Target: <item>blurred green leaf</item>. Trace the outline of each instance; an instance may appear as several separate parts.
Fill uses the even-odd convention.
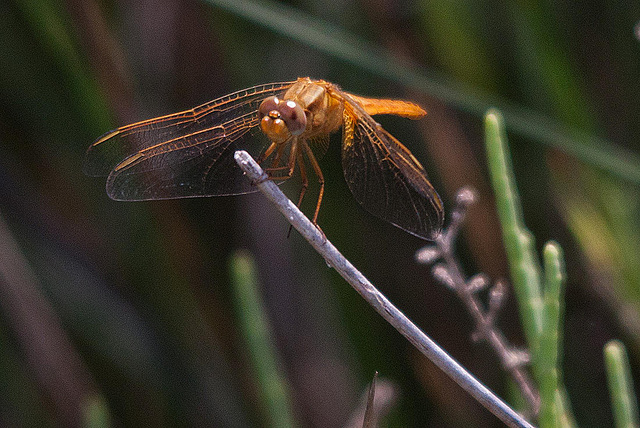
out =
[[[244,337],[243,343],[247,346],[251,363],[255,373],[256,383],[261,391],[261,395],[268,418],[268,426],[275,427],[294,427],[298,425],[295,421],[289,396],[288,386],[282,370],[274,343],[270,325],[265,308],[261,300],[256,269],[251,256],[247,251],[235,253],[230,262],[232,282],[236,295],[234,299],[238,318],[240,322]]]

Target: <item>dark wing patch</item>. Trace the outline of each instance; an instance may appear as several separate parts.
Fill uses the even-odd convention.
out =
[[[342,156],[343,169],[346,181],[355,199],[367,210],[373,214],[416,236],[430,240],[441,231],[444,215],[442,203],[437,193],[429,181],[423,167],[402,144],[367,115],[356,121],[355,115],[345,110],[345,117]]]

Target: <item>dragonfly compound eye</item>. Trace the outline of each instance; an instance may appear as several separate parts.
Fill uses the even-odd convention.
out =
[[[259,113],[260,119],[270,114],[270,112],[278,110],[278,107],[281,102],[281,100],[275,96],[271,96],[263,100],[259,107]]]
[[[307,121],[306,116],[303,110],[298,104],[293,101],[286,101],[273,97],[267,97],[261,104],[258,111],[261,119],[260,124],[262,130],[273,142],[284,142],[292,135],[299,135],[303,133],[306,128]]]
[[[260,119],[260,125],[261,129],[268,137],[272,141],[278,143],[283,143],[289,139],[291,135],[279,111],[279,105],[282,102],[276,97],[269,97],[262,102],[258,110]]]
[[[306,128],[307,121],[306,116],[302,108],[294,101],[281,101],[278,109],[289,130],[292,135],[299,135],[303,133]]]

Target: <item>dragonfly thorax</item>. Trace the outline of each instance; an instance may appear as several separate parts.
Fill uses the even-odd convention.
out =
[[[303,137],[310,139],[320,136],[329,134],[338,130],[342,124],[343,118],[343,100],[336,92],[335,86],[331,83],[320,80],[313,80],[309,78],[299,78],[294,85],[286,91],[283,97],[286,100],[292,100],[304,110],[306,116],[307,124]]]

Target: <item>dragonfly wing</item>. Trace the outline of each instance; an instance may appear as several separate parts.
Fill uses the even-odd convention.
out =
[[[107,191],[110,197],[119,200],[144,200],[248,193],[255,190],[242,175],[233,158],[235,150],[244,149],[255,155],[269,142],[259,129],[258,107],[266,97],[282,94],[294,82],[285,82],[257,86],[234,93],[186,111],[121,127],[104,135],[88,149],[83,170],[90,175],[109,175],[107,182]]]
[[[210,132],[211,138],[195,144],[162,152],[146,149],[127,158],[110,173],[106,183],[108,195],[115,200],[153,200],[203,196],[244,194],[258,190],[243,175],[242,171],[237,165],[233,157],[235,150],[246,149],[243,145],[250,140],[266,139],[255,125],[252,129],[246,129],[234,140],[214,131]]]
[[[427,178],[424,168],[402,144],[366,114],[357,116],[346,109],[344,116],[344,131],[342,151],[342,161],[345,178],[350,189],[356,200],[367,210],[373,214],[418,237],[431,240],[439,233],[442,227],[444,215],[442,203],[437,193]]]

